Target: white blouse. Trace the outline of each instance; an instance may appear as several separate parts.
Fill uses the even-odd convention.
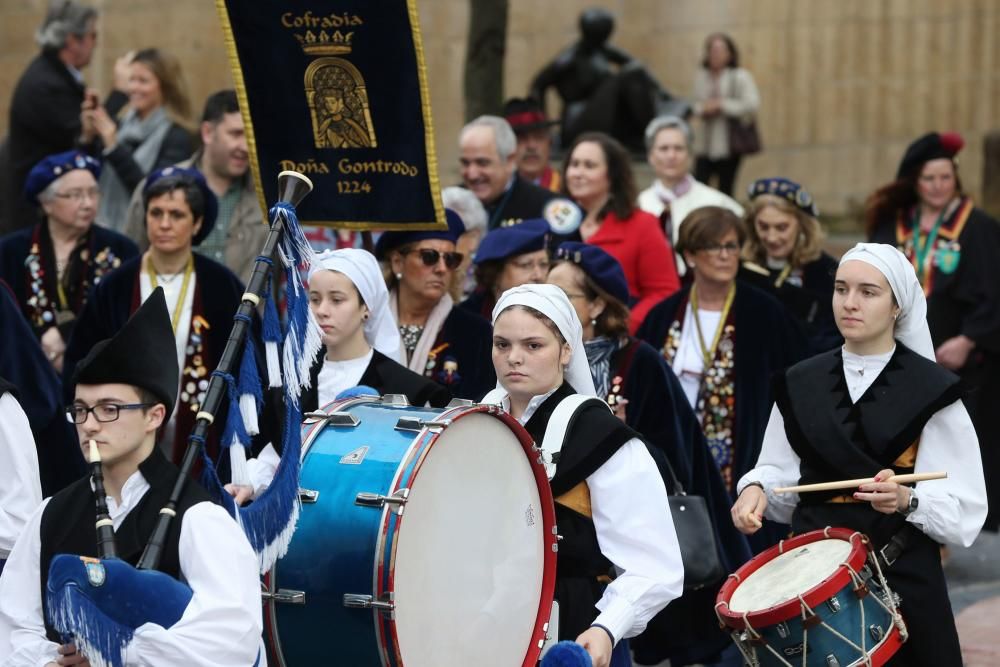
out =
[[[681,331],[681,336],[676,354],[671,365],[674,372],[678,378],[689,404],[697,413],[697,403],[704,373],[704,359],[692,308],[689,302],[685,311],[685,318]],[[714,337],[723,312],[698,309],[698,316],[701,330],[706,337]]]
[[[620,574],[606,589],[596,606],[601,613],[593,622],[609,629],[616,641],[640,634],[651,619],[671,601],[682,594],[684,575],[679,546],[668,504],[666,489],[657,467],[645,444],[633,437],[586,480],[591,494],[592,516],[602,554],[615,565]],[[519,421],[523,426],[552,392],[532,398]],[[509,412],[509,398],[505,396],[499,404]]]
[[[38,461],[35,443],[26,414],[12,394],[6,393],[0,396],[0,470],[4,471],[5,482],[0,485],[0,560],[7,557],[22,529],[42,500]]]
[[[986,517],[987,505],[985,485],[978,439],[969,415],[961,401],[956,401],[936,412],[928,421],[921,432],[914,472],[947,471],[948,479],[917,482],[914,492],[919,499],[918,507],[906,519],[936,541],[969,547],[978,535]],[[737,486],[738,493],[752,482],[760,482],[766,491],[768,503],[765,517],[788,524],[798,501],[798,494],[774,494],[771,488],[797,485],[800,478],[800,459],[789,443],[780,411],[774,405],[764,435],[762,449],[755,468],[741,478]],[[895,348],[886,354],[862,356],[843,350],[845,378],[852,401],[856,402],[882,371],[894,352]]]
[[[191,506],[183,516],[178,547],[181,575],[195,593],[180,619],[169,629],[150,623],[138,627],[127,649],[125,665],[184,665],[188,667],[245,667],[253,664],[259,653],[265,662],[262,640],[262,612],[257,558],[238,525],[221,507],[208,501]],[[58,645],[47,639],[43,622],[39,564],[41,542],[40,523],[47,500],[36,509],[10,555],[0,580],[0,667],[42,666],[57,659]],[[116,531],[151,487],[138,470],[126,482],[121,491],[121,504],[108,497],[109,513]]]

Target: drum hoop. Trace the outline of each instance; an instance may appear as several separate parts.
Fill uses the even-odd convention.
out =
[[[328,424],[326,420],[318,419],[314,422],[302,424],[301,430],[302,442],[300,460],[304,463],[307,453]],[[364,404],[380,404],[382,399],[372,396],[357,396],[332,401],[321,407],[322,411],[328,414],[337,411],[342,411],[346,408]]]
[[[860,532],[841,527],[829,527],[797,535],[767,549],[753,558],[728,577],[721,587],[716,599],[716,611],[719,618],[726,626],[740,630],[745,629],[744,613],[729,610],[729,603],[735,591],[748,577],[786,551],[825,539],[838,539],[849,542],[852,548],[845,560],[856,573],[864,566],[871,547],[867,538]],[[840,563],[828,577],[800,596],[811,609],[833,596],[852,583],[851,572]],[[802,608],[799,598],[793,598],[768,608],[747,612],[746,619],[753,627],[758,628],[769,626],[801,616]]]
[[[495,416],[511,429],[526,454],[538,488],[543,536],[543,573],[539,605],[528,649],[521,667],[535,667],[547,632],[555,591],[557,540],[554,501],[545,468],[532,438],[515,419],[497,406],[479,404],[470,406],[460,406],[446,410],[436,419],[454,421],[476,413],[486,413]],[[394,590],[396,538],[405,515],[401,517],[386,509],[383,513],[379,536],[376,545],[376,578],[374,590],[379,598]],[[401,461],[389,493],[393,493],[412,484],[419,473],[421,465],[443,430],[424,428],[407,453],[405,464]],[[377,625],[383,662],[386,667],[403,664],[394,618],[383,617]],[[385,557],[388,546],[388,563]]]

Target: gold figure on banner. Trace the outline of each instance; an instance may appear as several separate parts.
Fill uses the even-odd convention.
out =
[[[312,121],[316,148],[370,148],[378,146],[371,118],[364,78],[353,64],[340,58],[327,57],[315,60],[307,68],[305,74],[305,90]]]

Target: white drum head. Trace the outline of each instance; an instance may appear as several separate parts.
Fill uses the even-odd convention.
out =
[[[395,558],[395,622],[401,656],[406,667],[520,666],[527,654],[540,604],[544,562],[544,543],[540,496],[528,458],[513,432],[499,420],[480,412],[462,416],[445,429],[431,448],[413,482],[400,527]]]
[[[738,613],[760,611],[791,600],[807,592],[831,576],[840,564],[846,561],[852,549],[851,542],[838,539],[823,539],[791,549],[766,563],[754,572],[736,588],[729,603],[729,610]]]

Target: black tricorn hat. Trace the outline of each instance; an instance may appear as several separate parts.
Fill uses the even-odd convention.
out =
[[[166,415],[164,420],[169,419],[177,399],[179,376],[175,338],[162,287],[158,287],[113,337],[98,342],[76,368],[73,377],[73,383],[90,385],[105,384],[128,384],[147,390],[166,406]]]
[[[542,128],[547,128],[558,124],[558,121],[548,119],[541,105],[537,100],[530,98],[511,98],[505,102],[503,112],[505,118],[511,126],[515,133],[520,133]]]

